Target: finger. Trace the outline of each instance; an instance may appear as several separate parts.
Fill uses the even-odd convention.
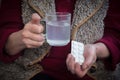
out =
[[[38,25],[32,25],[30,29],[31,32],[39,34],[43,32],[44,29],[42,25],[36,26]]]
[[[94,61],[94,59],[93,55],[89,55],[89,57],[85,58],[85,60],[82,66],[82,68],[83,70],[88,68],[91,67]]]
[[[69,71],[70,71],[70,65],[69,64],[71,63],[71,59],[72,55],[70,54],[69,53],[66,60],[66,64]]]
[[[71,54],[68,62],[68,66],[70,70],[73,74],[75,73],[74,70],[75,66],[74,68],[75,64],[75,59]]]
[[[30,45],[26,45],[27,48],[38,48],[36,46]]]
[[[26,26],[25,29],[30,31],[30,32],[39,34],[43,32],[44,28],[42,25],[30,24],[26,24],[27,28]]]
[[[83,77],[85,76],[88,70],[89,69],[82,70],[82,67],[78,64],[80,63],[76,63],[75,66],[75,72],[77,76],[82,78]]]
[[[39,15],[36,13],[35,12],[32,16],[31,23],[36,24],[40,25],[38,24],[40,24],[40,19],[41,19]]]
[[[71,54],[68,54],[66,61],[66,62],[67,67],[71,58]]]
[[[28,31],[22,33],[23,38],[27,38],[32,40],[35,41],[40,42],[46,39],[44,37],[42,34],[35,34]]]
[[[93,59],[89,58],[85,60],[82,66],[82,69],[84,70],[87,69],[90,65],[91,67],[92,60]]]
[[[27,48],[32,48],[30,46],[38,47],[42,45],[43,45],[44,41],[39,42],[31,40],[32,39],[26,39],[28,38],[24,39],[23,40],[23,41],[25,45]]]

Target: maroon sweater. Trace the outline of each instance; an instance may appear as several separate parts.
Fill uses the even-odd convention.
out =
[[[5,52],[4,47],[8,37],[10,34],[23,28],[23,26],[21,14],[21,1],[19,0],[2,0],[2,4],[0,10],[0,61],[7,62],[11,62],[13,61],[23,53],[21,52],[14,56],[10,56]],[[115,68],[116,63],[120,62],[120,4],[120,0],[110,0],[110,5],[107,16],[106,17],[104,21],[105,23],[105,29],[103,38],[97,42],[101,42],[105,43],[109,50],[111,54],[110,60],[110,61],[106,61],[108,65],[108,62],[110,63],[110,66],[108,67]],[[81,80],[81,79],[67,71],[66,64],[66,57],[70,51],[70,44],[66,45],[68,46],[58,47],[52,47],[49,53],[50,55],[44,58],[40,64],[42,65],[44,69],[43,73],[45,73],[52,76],[53,77],[57,80]],[[73,13],[71,12],[73,12],[75,0],[56,0],[56,11],[65,11]],[[87,75],[82,80],[91,80]]]

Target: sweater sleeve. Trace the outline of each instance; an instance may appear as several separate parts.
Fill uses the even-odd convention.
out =
[[[23,25],[21,15],[21,5],[20,7],[21,3],[21,0],[2,0],[1,6],[0,9],[0,61],[5,62],[11,62],[15,60],[16,58],[20,56],[20,53],[16,54],[18,55],[11,56],[7,54],[4,48],[5,45],[8,38],[10,34],[17,31],[21,29]]]
[[[106,68],[109,69],[115,69],[116,65],[116,64],[120,62],[120,0],[110,0],[109,8],[107,14],[106,18],[104,20],[105,25],[104,34],[102,38],[103,39],[101,39],[97,42],[102,42],[108,47],[110,54],[110,55],[109,59],[107,59],[104,61],[105,63]]]

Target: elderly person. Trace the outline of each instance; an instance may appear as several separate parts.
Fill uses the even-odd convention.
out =
[[[78,21],[84,21],[83,19],[88,16],[88,18],[89,18],[85,24],[81,26],[77,34],[76,40],[83,42],[85,44],[85,51],[84,53],[85,61],[81,67],[76,62],[75,64],[73,56],[69,55],[71,49],[71,43],[65,46],[58,47],[54,46],[53,45],[49,51],[48,50],[47,56],[45,56],[39,64],[43,67],[43,71],[38,74],[32,78],[30,79],[33,80],[84,80],[93,80],[93,78],[85,74],[87,73],[87,72],[96,60],[98,58],[106,58],[106,59],[111,61],[112,62],[111,66],[115,67],[115,65],[119,62],[120,58],[119,50],[120,46],[120,32],[119,17],[120,10],[118,9],[120,1],[118,0],[110,0],[109,3],[110,8],[105,19],[105,29],[103,38],[101,34],[99,37],[102,37],[97,43],[93,44],[99,38],[95,38],[94,39],[94,35],[96,36],[101,33],[99,32],[103,31],[103,25],[99,22],[103,21],[104,18],[106,14],[107,9],[106,6],[107,1],[101,0],[90,1],[86,0],[50,0],[42,0],[38,2],[35,0],[35,4],[40,2],[40,6],[39,4],[37,5],[44,13],[57,11],[55,12],[68,12],[72,14],[72,30],[74,31],[75,24],[80,22]],[[43,35],[44,28],[42,24],[40,23],[39,23],[43,17],[42,15],[34,14],[33,14],[32,9],[27,6],[27,0],[2,0],[1,6],[0,9],[0,39],[0,61],[8,63],[9,62],[14,62],[19,56],[23,56],[25,54],[23,54],[26,48],[37,48],[41,46],[42,46],[45,41],[45,37]],[[91,38],[87,38],[91,35],[87,33],[92,30],[94,31],[91,34],[93,35]],[[95,26],[100,27],[101,25],[101,29],[98,29],[98,31],[94,32],[96,28],[93,27]],[[87,31],[86,27],[89,27],[90,30]],[[32,15],[32,16],[31,20],[29,15]],[[93,16],[89,15],[90,14],[91,12]],[[98,8],[94,7],[98,5]],[[85,34],[88,37],[84,37]],[[78,76],[74,75],[72,74],[77,74]],[[103,13],[104,14],[99,14],[99,13]],[[93,13],[95,10],[95,14]],[[91,43],[90,45],[87,44]],[[33,54],[35,54],[34,51]],[[82,34],[81,36],[79,35]],[[68,54],[69,56],[67,57]],[[67,62],[67,67],[66,65]],[[90,13],[89,12],[90,9]]]

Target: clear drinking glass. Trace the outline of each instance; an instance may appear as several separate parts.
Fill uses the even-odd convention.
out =
[[[70,33],[71,19],[71,14],[67,12],[58,12],[54,14],[53,13],[51,14],[46,14],[46,38],[48,43],[52,46],[62,46],[67,45],[70,41]]]

